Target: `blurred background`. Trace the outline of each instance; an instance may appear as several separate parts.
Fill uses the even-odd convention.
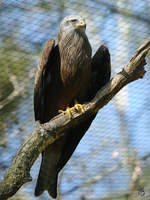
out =
[[[46,42],[51,38],[57,38],[57,34],[60,21],[67,15],[76,14],[83,16],[86,20],[87,24],[87,34],[93,49],[93,54],[99,46],[103,43],[107,45],[111,53],[112,69],[112,77],[122,69],[131,57],[136,49],[150,34],[150,0],[75,0],[33,0],[0,0],[0,179],[1,181],[11,162],[17,151],[25,141],[35,127],[33,111],[33,98],[34,76],[41,52]],[[144,78],[136,81],[128,85],[119,92],[104,108],[100,110],[97,116],[76,150],[59,177],[59,184],[58,188],[59,192],[58,200],[128,200],[137,200],[150,199],[150,53],[147,59],[146,73]],[[34,198],[34,190],[40,165],[41,158],[39,158],[31,169],[31,173],[33,181],[24,185],[11,200],[45,200],[50,199],[46,192],[38,198]]]

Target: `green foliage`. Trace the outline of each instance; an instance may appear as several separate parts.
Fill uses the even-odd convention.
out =
[[[15,90],[17,90],[18,85],[22,84],[22,85],[27,83],[25,81],[28,77],[28,66],[30,65],[31,61],[30,55],[26,52],[21,49],[15,42],[15,39],[12,37],[7,37],[2,40],[2,49],[0,49],[0,105],[2,105],[5,100],[7,100],[8,96],[12,94]],[[14,97],[11,101],[7,103],[7,106],[4,106],[0,111],[1,118],[0,119],[0,134],[2,134],[5,129],[5,122],[11,121],[11,117],[13,119],[11,112],[16,109],[19,104],[18,101],[18,97]]]
[[[25,76],[26,78],[27,72],[27,66],[28,66],[30,62],[30,58],[28,54],[21,49],[20,48],[17,44],[14,43],[14,39],[13,37],[9,37],[3,41],[3,45],[4,47],[1,51],[0,58],[0,62],[1,70],[5,73],[2,75],[12,77],[10,76],[15,75],[18,81],[19,80],[23,80]]]
[[[7,98],[8,95],[12,93],[14,88],[12,84],[9,80],[9,76],[7,72],[5,71],[7,70],[2,70],[0,73],[0,102],[4,100],[6,98]],[[0,64],[1,66],[1,61]]]
[[[47,10],[49,10],[51,6],[50,7],[50,2],[40,1],[39,4],[40,9]]]

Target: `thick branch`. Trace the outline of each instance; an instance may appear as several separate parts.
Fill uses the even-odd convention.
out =
[[[52,143],[63,135],[68,129],[85,120],[89,118],[110,101],[118,91],[122,88],[127,84],[133,81],[143,77],[145,73],[144,66],[146,64],[145,60],[145,56],[146,56],[150,48],[150,37],[137,50],[134,55],[124,69],[119,73],[100,90],[95,97],[90,103],[84,105],[85,113],[80,113],[72,112],[72,120],[69,120],[67,115],[61,114],[57,116],[48,122],[42,125],[38,124],[36,130],[33,131],[29,137],[29,138],[24,144],[18,152],[13,161],[10,167],[5,175],[4,180],[0,184],[0,199],[4,200],[16,193],[21,186],[25,183],[31,181],[32,179],[30,175],[30,170],[33,164],[39,155],[45,148],[48,145]]]

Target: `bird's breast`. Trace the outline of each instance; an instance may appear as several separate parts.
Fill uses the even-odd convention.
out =
[[[67,59],[61,61],[61,78],[64,85],[67,86],[67,85],[69,86],[74,85],[76,87],[82,82],[79,82],[85,80],[83,79],[88,79],[88,74],[90,73],[91,69],[91,58],[86,55],[87,54],[81,54],[83,53],[78,54],[74,53],[74,57],[73,54],[71,55],[68,54]]]
[[[66,95],[72,96],[74,98],[84,95],[88,87],[89,81],[90,81],[91,71],[91,47],[87,38],[79,37],[75,36],[73,40],[69,39],[61,42],[59,46],[60,50],[60,55],[61,61],[60,72],[61,76],[62,84],[64,88],[64,91],[68,91]]]

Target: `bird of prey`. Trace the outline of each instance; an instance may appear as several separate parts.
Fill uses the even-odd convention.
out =
[[[70,108],[73,106],[75,101],[81,103],[77,104],[77,108],[82,108],[81,104],[84,102],[92,99],[98,90],[110,80],[110,58],[108,49],[104,46],[101,46],[93,57],[91,56],[92,52],[91,47],[85,32],[86,26],[85,20],[81,17],[72,15],[64,18],[60,24],[58,35],[58,44],[56,44],[54,39],[49,40],[43,50],[38,66],[35,79],[34,96],[34,106],[35,120],[38,121],[42,124],[47,122],[59,113],[60,110],[67,110],[70,115]],[[57,198],[57,184],[58,174],[70,158],[76,147],[87,130],[95,116],[95,114],[82,123],[75,126],[68,130],[66,134],[47,147],[42,153],[42,160],[39,174],[35,190],[35,195],[38,196],[42,194],[46,189],[53,198]]]

